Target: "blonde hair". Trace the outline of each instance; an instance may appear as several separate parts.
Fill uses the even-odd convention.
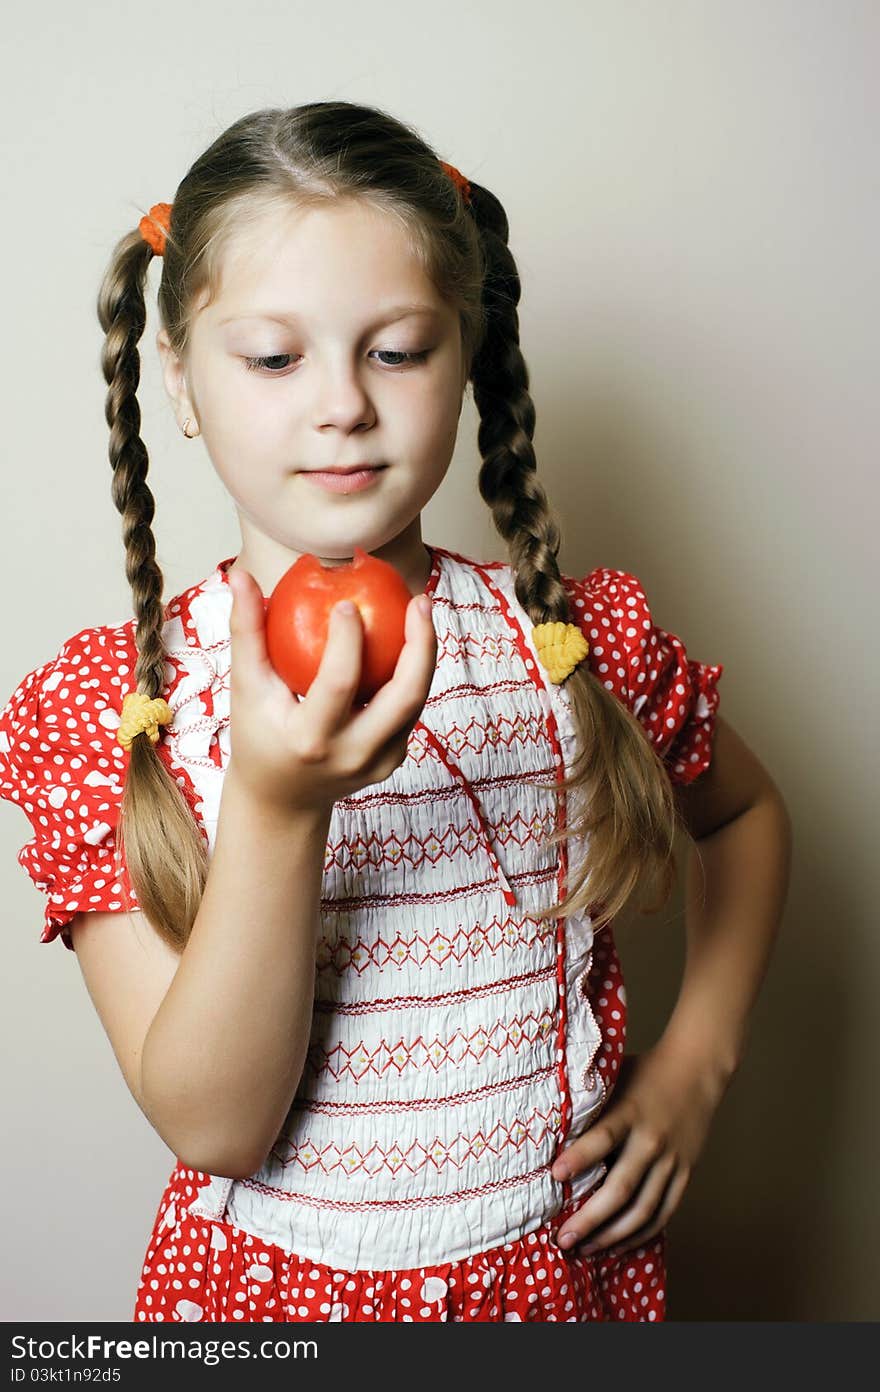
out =
[[[399,221],[428,278],[459,314],[463,352],[479,416],[479,490],[508,549],[517,598],[533,624],[574,621],[557,562],[560,534],[537,474],[534,446],[535,411],[518,334],[519,273],[508,245],[508,219],[497,196],[471,179],[469,207],[421,135],[379,109],[338,101],[253,112],[236,121],[195,161],[175,192],[166,237],[158,299],[160,317],[175,354],[184,359],[194,305],[217,294],[225,249],[270,213],[358,198]],[[572,790],[585,812],[546,839],[550,846],[575,836],[588,838],[588,856],[570,870],[567,898],[537,915],[541,920],[589,909],[598,928],[615,917],[645,874],[662,879],[658,909],[674,886],[676,809],[667,770],[639,722],[582,662],[565,681],[578,737],[578,755],[566,782],[535,785],[553,791]],[[151,697],[161,696],[165,684],[163,577],[155,556],[153,496],[146,482],[148,454],[140,434],[138,342],[146,327],[145,286],[153,251],[136,227],[117,242],[98,294],[97,312],[105,337],[102,354],[114,502],[122,517],[127,572],[136,615],[134,686]],[[132,741],[119,822],[116,857],[126,867],[141,907],[163,937],[178,948],[186,943],[199,907],[208,871],[207,845],[184,793],[144,732]]]

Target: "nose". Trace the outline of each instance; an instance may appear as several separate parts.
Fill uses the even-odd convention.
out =
[[[346,432],[371,425],[375,419],[375,413],[369,392],[354,368],[341,366],[334,369],[328,368],[322,372],[316,392],[315,417],[316,428],[322,430],[330,427]]]

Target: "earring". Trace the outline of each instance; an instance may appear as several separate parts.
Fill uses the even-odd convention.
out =
[[[199,434],[198,427],[191,435],[188,429],[189,426],[193,423],[191,418],[187,417],[181,428],[186,438],[194,438]]]

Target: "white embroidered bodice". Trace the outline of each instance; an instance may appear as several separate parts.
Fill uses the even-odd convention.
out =
[[[603,1083],[592,1063],[602,1038],[585,991],[594,934],[587,913],[539,924],[531,915],[565,894],[565,852],[542,844],[556,824],[554,794],[531,786],[570,772],[575,738],[565,689],[548,682],[531,640],[531,622],[517,601],[508,564],[479,564],[430,546],[438,661],[427,702],[409,740],[407,757],[389,778],[335,804],[326,848],[316,957],[314,1014],[304,1072],[284,1126],[260,1170],[244,1181],[215,1176],[193,1205],[193,1212],[226,1220],[283,1248],[341,1268],[394,1269],[458,1259],[519,1237],[547,1222],[561,1208],[562,1187],[549,1173],[564,1137],[578,1134],[603,1101]],[[229,758],[230,586],[218,569],[191,602],[188,636],[178,615],[165,622],[165,641],[176,682],[169,701],[176,715],[167,733],[171,764],[185,768],[200,799],[197,806],[213,854],[223,774]],[[578,1178],[571,1194],[585,1193],[606,1173],[600,1162]],[[580,842],[568,842],[568,857],[584,853]]]

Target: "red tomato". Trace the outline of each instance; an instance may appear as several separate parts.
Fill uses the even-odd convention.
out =
[[[396,568],[355,546],[352,562],[326,568],[312,553],[303,554],[279,580],[268,601],[266,611],[266,635],[268,655],[272,665],[293,692],[304,696],[316,675],[326,645],[331,609],[341,600],[350,599],[357,605],[363,630],[362,663],[360,681],[353,704],[365,705],[393,674],[405,637],[405,614],[412,595]]]

